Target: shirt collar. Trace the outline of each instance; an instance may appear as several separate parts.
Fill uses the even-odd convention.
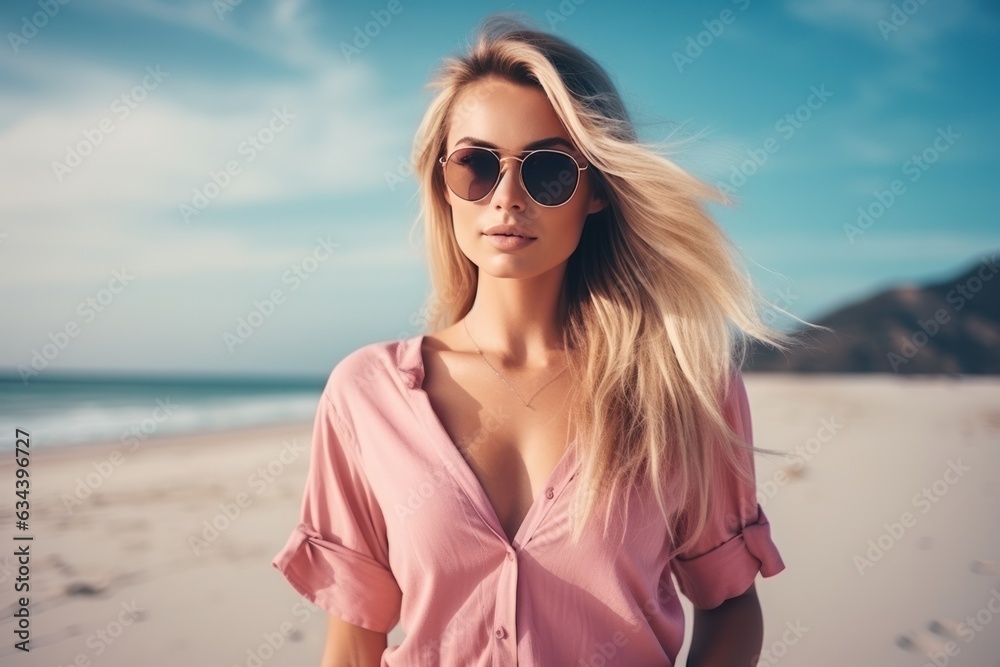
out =
[[[425,334],[419,334],[410,338],[401,340],[396,349],[396,364],[408,387],[412,389],[422,384],[424,377],[424,367],[421,352],[421,344]]]

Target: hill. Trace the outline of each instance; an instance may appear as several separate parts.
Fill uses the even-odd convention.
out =
[[[1000,279],[997,252],[984,255],[966,271],[949,279],[924,286],[900,285],[859,302],[842,307],[814,322],[832,329],[834,333],[800,327],[793,334],[801,343],[784,355],[771,347],[753,344],[745,370],[761,372],[774,371],[809,373],[981,374],[1000,374]]]

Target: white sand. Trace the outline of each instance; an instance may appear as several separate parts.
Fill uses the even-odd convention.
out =
[[[791,466],[757,457],[760,493],[787,569],[776,577],[756,580],[765,615],[765,645],[775,656],[761,665],[918,667],[925,664],[1000,667],[1000,379],[905,379],[893,377],[803,377],[746,375],[757,445],[793,451],[813,442],[800,478],[775,478],[777,470]],[[34,451],[31,466],[31,652],[25,655],[12,647],[15,563],[13,539],[0,557],[0,590],[4,607],[0,665],[177,666],[317,666],[325,634],[326,613],[300,598],[269,564],[297,521],[312,421],[296,425],[148,442],[131,452],[121,446],[89,447],[62,452]],[[242,492],[246,501],[235,519],[196,556],[188,540],[223,513],[219,503],[236,504]],[[100,463],[114,471],[70,513],[62,501]],[[7,490],[2,515],[9,541],[13,534],[13,468],[10,455],[0,465]],[[880,540],[887,550],[860,573],[855,560]],[[271,482],[259,483],[254,471],[270,464],[277,473]],[[389,637],[392,645],[403,639],[398,626]],[[116,448],[122,455],[116,466],[109,457]],[[297,455],[285,445],[293,441],[302,449]],[[897,536],[883,526],[898,523]],[[946,474],[950,463],[964,472]],[[919,650],[941,651],[932,659]],[[280,648],[268,651],[268,636]]]

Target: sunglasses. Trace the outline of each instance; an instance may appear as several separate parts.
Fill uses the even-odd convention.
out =
[[[443,166],[445,183],[454,194],[465,201],[478,202],[491,193],[501,178],[501,165],[503,160],[510,159],[521,161],[520,174],[521,185],[535,203],[544,207],[556,207],[567,203],[575,193],[579,184],[579,174],[588,167],[581,167],[574,157],[564,152],[551,149],[540,149],[528,152],[524,157],[501,157],[492,149],[471,146],[457,148],[447,156],[439,159],[439,163]]]

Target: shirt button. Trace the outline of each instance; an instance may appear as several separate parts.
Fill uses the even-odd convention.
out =
[[[504,639],[507,635],[505,628],[501,627],[498,627],[495,631],[495,636],[499,639]]]
[[[514,553],[512,550],[508,550],[507,553],[507,559],[511,561],[515,559]]]
[[[547,488],[545,494],[548,499],[552,499],[554,496],[554,491],[552,487],[548,487],[550,488]]]

